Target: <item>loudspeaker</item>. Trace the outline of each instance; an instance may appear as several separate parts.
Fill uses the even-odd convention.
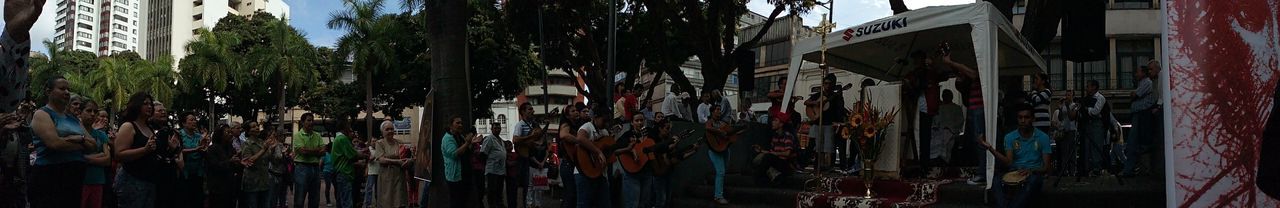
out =
[[[754,90],[755,84],[754,80],[755,76],[755,71],[757,63],[755,52],[749,51],[744,51],[746,52],[737,53],[734,58],[738,72],[739,84],[739,90],[743,92]]]
[[[1049,45],[1057,35],[1059,24],[1062,18],[1062,2],[1054,0],[1028,0],[1027,7],[1026,16],[1021,33],[1033,47],[1041,51],[1048,50]]]
[[[1105,60],[1109,54],[1109,45],[1105,33],[1105,16],[1106,0],[1076,0],[1065,3],[1064,17],[1062,21],[1063,28],[1062,31],[1062,50],[1064,59],[1075,62],[1084,62]]]
[[[1274,151],[1280,148],[1280,102],[1275,102],[1272,107],[1271,114],[1267,121],[1265,129],[1259,142],[1259,157],[1255,183],[1258,189],[1268,196],[1274,199],[1280,199],[1280,152]],[[1280,99],[1280,85],[1273,94],[1274,98]]]

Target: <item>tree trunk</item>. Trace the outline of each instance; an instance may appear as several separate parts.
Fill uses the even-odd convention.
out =
[[[366,129],[366,138],[373,138],[374,132],[372,116],[373,110],[372,92],[371,77],[371,69],[364,69],[362,74],[364,82],[365,94],[365,109],[366,115],[365,119]],[[380,131],[377,132],[381,133]]]
[[[427,18],[432,74],[432,87],[439,94],[435,96],[434,105],[432,111],[432,145],[427,146],[435,148],[439,143],[452,117],[460,117],[464,122],[472,121],[471,115],[470,102],[471,95],[468,82],[467,43],[466,36],[468,19],[471,13],[465,1],[439,0],[427,0],[425,7]],[[431,196],[445,196],[442,189],[444,184],[442,161],[439,151],[431,151],[432,177],[436,181],[431,188]],[[457,197],[432,197],[445,200],[431,200],[431,207],[444,207],[451,203],[461,202],[451,200]]]
[[[284,118],[286,114],[285,103],[285,95],[286,95],[284,87],[285,87],[284,81],[282,78],[279,83],[278,92],[278,96],[280,100],[278,103],[277,109],[279,114],[278,117],[278,123],[279,125],[278,130],[285,131],[287,128]]]

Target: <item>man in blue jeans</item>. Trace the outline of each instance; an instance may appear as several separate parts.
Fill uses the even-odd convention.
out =
[[[997,207],[1025,207],[1027,202],[1031,195],[1038,192],[1042,187],[1044,175],[1050,172],[1050,156],[1052,152],[1051,144],[1048,135],[1033,127],[1034,116],[1030,107],[1022,107],[1017,112],[1019,126],[1017,130],[1009,133],[1004,137],[1003,143],[1005,152],[1001,153],[983,140],[979,143],[994,156],[999,163],[1009,167],[1007,174],[1013,174],[1019,177],[1026,177],[1021,182],[1023,186],[1018,186],[1019,190],[1006,190],[1005,181],[1001,179],[992,179],[995,198]],[[1006,196],[1006,191],[1014,191],[1012,201]]]
[[[293,150],[296,155],[294,158],[294,207],[302,207],[304,203],[310,208],[319,208],[319,191],[321,166],[321,157],[325,155],[325,144],[319,133],[313,130],[313,115],[310,113],[302,114],[301,121],[302,130],[294,133],[292,138]]]

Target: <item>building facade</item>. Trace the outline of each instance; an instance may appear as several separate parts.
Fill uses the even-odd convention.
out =
[[[229,15],[251,15],[259,11],[264,11],[280,18],[290,18],[289,6],[282,0],[204,0],[182,1],[147,0],[140,7],[141,12],[139,16],[143,22],[143,27],[139,28],[140,33],[139,52],[144,58],[152,60],[165,55],[172,56],[175,68],[180,60],[187,55],[185,48],[186,44],[195,39],[195,32],[202,27],[212,29],[220,19]]]
[[[93,52],[99,56],[103,56],[126,51],[138,51],[139,9],[140,4],[139,0],[59,0],[57,4],[57,12],[55,18],[55,36],[53,40],[57,47],[66,50],[77,50]]]
[[[1063,96],[1066,90],[1075,90],[1077,96],[1082,95],[1087,81],[1098,80],[1099,88],[1111,104],[1117,119],[1124,123],[1129,123],[1129,104],[1132,100],[1131,93],[1136,87],[1137,83],[1134,78],[1134,71],[1145,65],[1151,59],[1160,57],[1162,47],[1160,39],[1163,14],[1160,10],[1160,0],[1108,0],[1105,31],[1109,44],[1107,59],[1102,61],[1084,62],[1073,62],[1062,59],[1061,26],[1057,36],[1049,47],[1044,49],[1037,49],[1041,54],[1045,62],[1050,79],[1049,87],[1057,96]],[[1025,1],[1019,1],[1014,8],[1013,22],[1015,27],[1022,28],[1025,16]],[[1029,87],[1029,77],[1027,81]]]

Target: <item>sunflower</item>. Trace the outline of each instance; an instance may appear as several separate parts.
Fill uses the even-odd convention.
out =
[[[876,128],[864,128],[863,136],[867,138],[872,138],[878,133],[878,129]]]

